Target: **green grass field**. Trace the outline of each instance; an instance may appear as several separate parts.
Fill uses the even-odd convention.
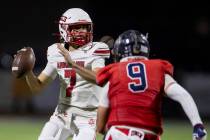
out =
[[[37,140],[37,138],[44,124],[47,120],[47,118],[45,119],[38,119],[22,118],[22,119],[14,117],[0,117],[0,140]],[[192,129],[190,124],[187,120],[183,122],[184,121],[172,121],[166,120],[168,121],[164,121],[164,133],[162,136],[162,140],[192,140],[191,133],[192,135]],[[98,136],[97,139],[98,140],[102,140],[102,136]],[[210,130],[209,126],[206,131]]]

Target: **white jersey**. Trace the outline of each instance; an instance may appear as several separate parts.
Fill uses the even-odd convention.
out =
[[[100,91],[102,90],[101,87],[95,86],[97,85],[92,84],[84,79],[78,74],[76,72],[73,68],[69,67],[64,58],[59,52],[59,49],[57,48],[57,44],[54,44],[49,47],[48,46],[48,51],[47,55],[48,61],[46,68],[42,72],[54,79],[58,74],[60,81],[60,88],[59,103],[60,103],[81,108],[95,108],[98,106]],[[104,67],[105,65],[105,58],[108,58],[110,54],[108,46],[104,43],[100,42],[94,42],[86,45],[78,49],[71,52],[69,52],[72,60],[79,65],[91,70],[97,67]]]

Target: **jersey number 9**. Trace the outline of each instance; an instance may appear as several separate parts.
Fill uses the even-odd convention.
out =
[[[128,83],[128,89],[133,93],[139,93],[143,92],[147,89],[148,85],[147,80],[146,69],[144,64],[139,62],[134,62],[136,63],[128,63],[126,68],[127,70],[127,75],[130,80],[131,78],[131,82]]]

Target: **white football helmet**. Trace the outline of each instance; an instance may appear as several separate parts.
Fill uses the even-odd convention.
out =
[[[89,15],[83,10],[79,8],[70,8],[72,9],[68,9],[61,17],[59,21],[59,31],[61,36],[64,41],[72,46],[80,47],[92,41],[93,37],[93,28],[92,21]],[[73,30],[81,27],[83,27],[87,29],[87,32],[80,32],[76,31],[76,32]]]

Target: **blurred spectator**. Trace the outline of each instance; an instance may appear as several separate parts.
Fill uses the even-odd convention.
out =
[[[105,35],[101,37],[100,42],[104,42],[105,43],[109,46],[110,52],[110,57],[107,59],[106,57],[105,61],[105,65],[107,65],[113,63],[113,56],[112,58],[113,52],[114,38],[111,36],[109,35]]]
[[[201,17],[196,21],[195,25],[194,30],[195,28],[195,33],[196,33],[200,36],[208,36],[209,32],[209,19],[206,17]]]
[[[12,56],[0,50],[0,67],[6,69],[10,69],[12,62],[13,59]]]
[[[31,92],[30,89],[27,84],[25,78],[21,78],[19,79],[15,79],[13,80],[12,93],[13,97],[12,102],[12,109],[13,113],[17,114],[18,113],[34,113],[34,107],[32,95],[29,93]]]
[[[186,54],[187,56],[185,60],[183,61],[186,61],[185,65],[188,62],[194,62],[190,65],[184,66],[185,67],[189,70],[194,70],[199,71],[210,70],[210,65],[209,65],[204,61],[210,59],[208,52],[208,49],[210,45],[209,25],[209,19],[206,17],[201,17],[196,20],[192,30],[194,31],[189,35],[189,37],[187,41],[187,52],[190,52]]]

